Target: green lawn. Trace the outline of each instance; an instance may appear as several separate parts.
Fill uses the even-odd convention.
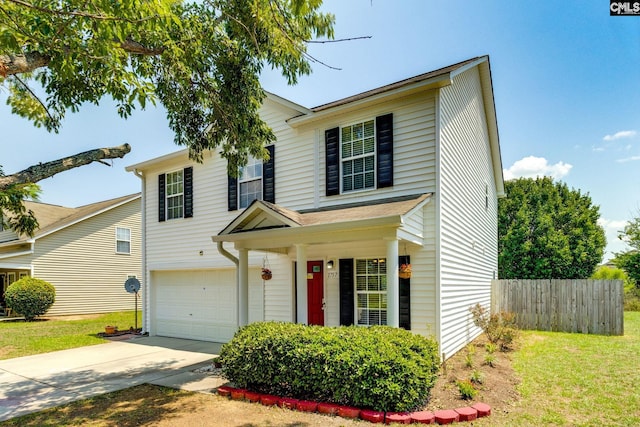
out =
[[[62,318],[58,319],[54,317],[49,320],[37,320],[32,322],[18,321],[0,321],[0,360],[90,345],[104,343],[105,339],[101,338],[97,334],[104,331],[105,325],[117,325],[121,331],[135,325],[134,311],[101,314],[80,320],[66,320]],[[141,327],[141,313],[138,311],[138,327]]]
[[[480,425],[507,425],[511,426],[528,425],[601,426],[625,426],[640,425],[640,312],[625,312],[625,336],[605,336],[527,331],[522,333],[522,345],[513,355],[514,367],[522,381],[519,388],[522,398],[507,414],[495,414]]]

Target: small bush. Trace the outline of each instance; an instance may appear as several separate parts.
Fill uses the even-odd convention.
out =
[[[489,353],[485,355],[484,359],[484,363],[489,366],[491,367],[495,367],[496,363],[496,358],[495,354],[491,353]]]
[[[462,399],[471,400],[475,398],[478,392],[478,391],[470,380],[464,380],[462,381],[456,381],[456,384],[460,393]]]
[[[510,349],[515,341],[519,336],[519,330],[516,324],[516,318],[514,313],[503,312],[492,314],[479,304],[474,305],[468,309],[472,314],[474,324],[481,328],[491,343],[499,345],[502,352]]]
[[[424,406],[436,379],[439,366],[438,347],[435,341],[402,329],[380,326],[366,328],[356,327],[324,327],[272,322],[256,322],[241,328],[230,342],[222,347],[221,354],[224,376],[238,386],[259,392],[304,399],[330,402],[383,411],[410,411]]]
[[[626,287],[625,285],[624,294],[624,311],[640,311],[640,290],[634,286]]]
[[[475,369],[472,374],[470,380],[473,384],[482,384],[484,381],[484,374],[478,370],[476,369]]]
[[[497,349],[497,347],[495,343],[487,343],[486,345],[485,343],[485,348],[486,352],[490,354],[495,353],[495,352]]]
[[[8,307],[21,314],[28,321],[32,321],[35,317],[40,316],[46,313],[55,301],[55,289],[53,285],[43,280],[30,277],[25,277],[9,285],[5,293],[5,299]]]

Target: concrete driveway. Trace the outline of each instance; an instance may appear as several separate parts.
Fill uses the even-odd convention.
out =
[[[219,354],[221,344],[216,343],[161,337],[138,337],[124,341],[115,341],[102,344],[0,361],[0,421],[78,400],[146,383],[155,384],[196,391],[208,391],[220,385],[221,379],[193,372],[197,367],[210,364],[213,355]]]

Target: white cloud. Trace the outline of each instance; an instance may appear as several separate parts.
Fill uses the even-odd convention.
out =
[[[511,167],[503,171],[505,180],[508,180],[522,177],[527,178],[531,178],[543,176],[549,176],[555,179],[559,179],[567,175],[573,166],[572,165],[561,161],[552,165],[548,164],[548,162],[545,158],[532,156],[529,156],[515,162]]]
[[[620,159],[617,159],[616,162],[620,163],[624,163],[634,161],[638,161],[640,160],[640,156],[633,156],[629,157]]]
[[[607,135],[603,137],[604,142],[605,141],[611,141],[623,138],[629,138],[633,137],[638,133],[634,130],[629,130],[625,131],[620,131],[612,135]]]
[[[618,238],[618,232],[622,231],[627,222],[626,220],[610,220],[602,217],[598,219],[598,223],[604,229],[607,241],[604,257],[603,257],[605,261],[613,258],[615,253],[619,252],[623,252],[628,249],[625,243]]]

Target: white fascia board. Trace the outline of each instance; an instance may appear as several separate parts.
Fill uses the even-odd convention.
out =
[[[188,149],[184,149],[148,160],[135,164],[124,167],[127,172],[142,171],[150,167],[163,162],[171,161],[184,158],[188,159]]]

